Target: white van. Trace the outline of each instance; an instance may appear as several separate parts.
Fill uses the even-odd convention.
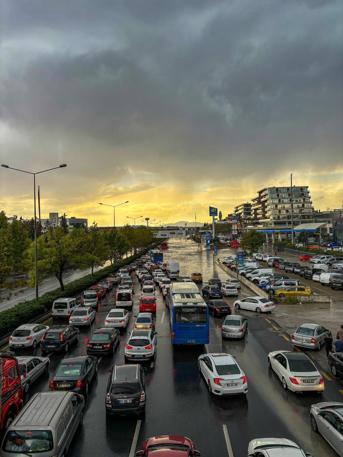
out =
[[[132,290],[126,289],[121,289],[117,291],[116,296],[116,307],[119,308],[128,308],[132,309],[133,305],[133,297]]]
[[[73,392],[57,391],[55,392],[43,392],[35,394],[19,413],[7,430],[3,440],[0,453],[2,457],[8,457],[32,455],[43,457],[66,456],[78,427],[82,424],[83,411],[85,403],[82,396]]]
[[[75,298],[59,298],[54,301],[52,307],[52,317],[68,317],[72,314],[73,310],[77,307],[77,303]]]
[[[168,263],[168,265],[167,269],[170,279],[176,279],[179,275],[179,264],[178,262],[174,260],[170,260]]]

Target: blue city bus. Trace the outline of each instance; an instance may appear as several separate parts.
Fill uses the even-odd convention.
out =
[[[203,345],[209,343],[209,317],[208,308],[201,295],[197,287],[194,283],[173,283],[168,297],[170,314],[171,340],[173,345]]]

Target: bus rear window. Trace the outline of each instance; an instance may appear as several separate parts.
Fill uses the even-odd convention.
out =
[[[207,312],[205,307],[197,307],[199,308],[191,307],[178,307],[174,308],[175,316],[175,322],[180,324],[185,323],[207,323]]]

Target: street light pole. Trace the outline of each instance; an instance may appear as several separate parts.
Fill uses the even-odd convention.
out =
[[[1,167],[24,173],[29,174],[33,176],[33,184],[34,190],[33,194],[34,200],[34,251],[35,253],[34,258],[35,280],[35,296],[37,301],[39,297],[38,274],[38,264],[37,266],[38,258],[37,232],[37,214],[36,191],[36,175],[44,173],[55,170],[61,168],[65,168],[68,164],[62,164],[58,166],[36,172],[33,172],[25,170],[15,168],[5,164],[1,164]]]
[[[117,204],[114,205],[100,202],[99,205],[112,207],[113,209],[113,227],[114,229],[116,227],[116,223],[115,212],[116,207],[129,203],[129,201],[127,201]]]

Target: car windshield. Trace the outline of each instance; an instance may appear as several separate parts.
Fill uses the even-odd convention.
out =
[[[143,290],[143,292],[148,293],[153,293],[154,291],[153,287],[144,287]]]
[[[139,383],[131,383],[128,382],[124,383],[116,383],[112,385],[111,390],[111,394],[116,395],[134,394],[140,392],[141,392],[141,387]]]
[[[96,342],[109,341],[110,339],[110,334],[106,333],[96,333],[91,336],[91,340],[92,342]]]
[[[131,295],[128,293],[119,293],[117,297],[117,300],[120,301],[131,301]]]
[[[88,292],[84,292],[84,298],[87,299],[96,299],[97,297],[97,293],[94,291],[86,291]]]
[[[225,326],[232,326],[236,327],[241,326],[241,321],[236,319],[227,319],[229,320],[225,320],[224,323]]]
[[[313,336],[315,331],[313,328],[303,327],[299,327],[296,332],[298,334],[309,336]]]
[[[192,323],[190,324],[207,323],[207,312],[205,307],[178,307],[174,309],[175,315],[175,320],[177,324],[187,324]]]
[[[135,347],[142,346],[146,346],[150,344],[150,342],[148,338],[133,338],[135,339],[131,339],[128,344]]]
[[[218,375],[234,375],[239,374],[241,373],[239,368],[237,364],[229,364],[227,365],[216,365],[216,368]]]
[[[151,318],[147,317],[137,317],[136,322],[137,323],[151,323]]]
[[[12,336],[19,337],[25,337],[30,335],[30,330],[18,329],[13,332]]]
[[[121,311],[112,311],[114,312],[110,312],[108,316],[108,317],[112,318],[119,317],[123,317],[123,312]]]
[[[8,431],[3,447],[4,452],[14,453],[16,455],[30,453],[30,454],[46,452],[53,450],[53,439],[52,432],[47,430],[42,430],[30,431],[21,430],[19,431]]]
[[[289,365],[290,371],[295,372],[312,372],[317,371],[315,367],[311,361],[307,359],[289,359]]]
[[[53,309],[59,310],[63,310],[67,309],[67,303],[61,302],[55,302],[53,306],[55,308]]]
[[[82,364],[78,363],[64,363],[59,365],[58,370],[57,368],[56,376],[61,377],[78,376],[81,374],[82,368]]]
[[[81,310],[75,310],[72,315],[73,316],[86,316],[88,314],[88,310],[86,309],[81,309],[83,310],[79,309]]]

